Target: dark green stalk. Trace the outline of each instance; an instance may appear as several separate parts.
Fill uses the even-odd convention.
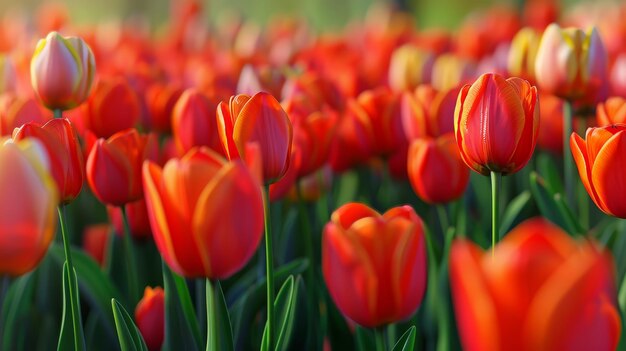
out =
[[[267,308],[267,327],[268,329],[267,350],[274,350],[275,335],[274,324],[274,285],[273,262],[273,251],[271,227],[270,205],[269,194],[270,186],[266,184],[263,194],[265,229],[266,266]]]
[[[120,206],[122,213],[123,222],[124,226],[123,243],[126,259],[128,267],[127,276],[128,281],[129,297],[131,301],[131,305],[137,303],[139,300],[140,293],[138,289],[137,282],[137,269],[133,246],[132,242],[130,226],[128,220],[127,214],[124,206]]]
[[[494,254],[495,246],[497,241],[499,228],[499,194],[501,182],[501,173],[495,172],[491,172],[492,208],[492,245],[491,247],[492,255]]]

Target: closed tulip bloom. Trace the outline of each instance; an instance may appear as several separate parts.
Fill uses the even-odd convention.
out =
[[[218,134],[217,124],[215,114],[216,105],[207,98],[199,91],[195,89],[187,89],[179,98],[174,107],[172,114],[172,128],[174,139],[179,150],[183,154],[196,146],[207,146],[218,152],[222,152],[222,148]]]
[[[473,84],[464,86],[459,94],[455,112],[455,136],[462,158],[471,169],[484,175],[489,175],[491,171],[500,173],[504,175],[517,172],[526,165],[532,155],[536,144],[539,122],[539,110],[537,89],[526,81],[515,77],[506,79],[496,74],[483,74]]]
[[[90,130],[99,138],[108,138],[120,131],[132,128],[136,125],[139,120],[141,113],[141,108],[140,101],[135,91],[126,80],[119,78],[110,78],[100,80],[96,86],[94,92],[88,100],[81,108],[81,113],[85,127]]]
[[[77,197],[82,188],[84,176],[84,163],[83,156],[75,130],[69,120],[64,119],[52,119],[42,126],[35,123],[29,123],[25,124],[13,132],[13,139],[20,140],[30,137],[38,139],[44,147],[48,157],[50,166],[50,171],[55,181],[59,192],[61,204],[67,204]]]
[[[413,89],[420,84],[430,82],[432,67],[434,60],[432,53],[424,51],[417,47],[408,44],[395,49],[390,59],[388,76],[389,86],[396,91],[403,91]]]
[[[586,31],[576,28],[561,29],[557,24],[551,24],[546,29],[542,37],[537,54],[535,64],[535,71],[537,83],[541,89],[560,97],[572,100],[595,95],[602,89],[602,85],[606,84],[607,74],[607,53],[598,31],[594,27]]]
[[[511,43],[508,56],[508,70],[510,74],[533,82],[535,81],[535,61],[539,45],[541,38],[541,34],[534,29],[529,27],[523,28],[516,34]]]
[[[150,351],[160,350],[163,343],[165,331],[165,295],[164,290],[160,287],[152,288],[147,286],[144,291],[144,295],[137,305],[135,311],[135,318],[138,328],[146,343],[146,345]]]
[[[250,259],[259,245],[263,232],[263,203],[260,185],[256,178],[241,160],[227,161],[218,154],[207,148],[194,148],[180,159],[173,159],[167,162],[163,168],[151,162],[146,162],[143,167],[143,181],[149,218],[157,247],[166,262],[175,272],[188,278],[203,277],[214,279],[225,279],[240,270]]]
[[[147,158],[149,151],[147,147],[148,137],[140,134],[134,129],[129,129],[115,134],[108,139],[98,139],[91,149],[86,162],[86,170],[87,180],[94,194],[102,203],[115,206],[119,206],[141,199],[143,192],[141,180],[141,169],[143,161]]]
[[[0,191],[2,195],[0,199],[0,275],[18,276],[33,270],[46,253],[55,233],[57,216],[56,207],[59,201],[57,189],[53,179],[47,171],[48,165],[45,151],[39,141],[30,139],[18,142],[3,141],[0,147]]]
[[[6,93],[0,96],[0,135],[6,135],[10,136],[13,132],[15,128],[18,128],[24,124],[31,122],[41,124],[45,124],[51,117],[44,114],[44,112],[39,103],[33,98],[28,98],[10,93]]]
[[[586,134],[586,138],[582,139],[579,135],[572,133],[570,140],[571,151],[578,169],[581,180],[589,195],[597,206],[605,213],[620,218],[626,218],[626,198],[621,190],[626,187],[626,124],[618,124],[597,128],[588,128]]]
[[[433,204],[450,202],[462,196],[469,181],[469,171],[460,156],[453,134],[449,133],[436,139],[428,138],[423,138],[413,141],[408,151],[408,176],[413,189],[423,201]]]
[[[332,214],[331,221],[325,225],[322,241],[322,266],[324,278],[331,297],[341,312],[348,318],[365,327],[374,327],[403,320],[410,317],[420,305],[426,287],[427,266],[423,222],[410,206],[403,206],[392,208],[382,215],[360,203],[349,203],[339,208]]]
[[[458,86],[458,85],[465,84],[476,76],[475,67],[472,63],[452,54],[443,54],[438,56],[433,65],[431,83],[434,88],[440,91],[446,91]]]
[[[518,350],[522,351],[563,350],[615,350],[621,331],[620,315],[616,304],[615,273],[611,254],[592,241],[575,241],[559,228],[543,219],[535,218],[522,223],[514,229],[497,245],[493,254],[483,252],[479,247],[464,238],[453,243],[450,254],[450,281],[456,319],[463,350]]]
[[[282,107],[272,95],[264,92],[259,92],[251,97],[243,94],[232,96],[228,102],[221,101],[217,108],[217,122],[220,139],[227,158],[232,160],[240,157],[246,159],[245,151],[247,143],[258,143],[261,152],[263,177],[265,183],[272,183],[283,177],[289,167],[293,135],[291,122]]]
[[[31,80],[35,93],[46,107],[53,110],[67,110],[79,105],[89,96],[95,73],[95,63],[93,54],[90,48],[80,37],[64,37],[56,32],[50,32],[45,39],[39,40],[31,61]]]
[[[425,136],[436,137],[454,131],[454,113],[457,99],[461,86],[445,91],[438,91],[429,85],[420,85],[412,92],[405,92],[402,97],[401,102],[401,120],[406,139],[410,141]]]
[[[82,237],[82,244],[83,250],[97,262],[100,267],[104,267],[106,262],[105,262],[108,244],[111,233],[111,225],[106,223],[101,223],[88,226],[84,229]]]
[[[596,112],[597,122],[599,126],[606,126],[614,124],[621,124],[626,123],[626,99],[619,97],[611,97],[603,103],[599,103],[597,107]]]
[[[148,88],[145,94],[145,98],[149,116],[149,125],[151,130],[166,133],[170,133],[172,126],[172,116],[175,105],[183,92],[183,90],[174,85],[155,83]]]

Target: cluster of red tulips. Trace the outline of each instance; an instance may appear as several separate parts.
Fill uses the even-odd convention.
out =
[[[200,1],[172,1],[171,18],[159,36],[135,22],[74,27],[63,8],[46,5],[34,22],[8,16],[0,22],[0,222],[0,350],[310,350],[613,350],[626,345],[622,338],[622,320],[626,313],[626,220],[626,163],[626,5],[584,5],[566,12],[552,1],[526,1],[522,9],[495,7],[469,16],[456,32],[417,29],[409,14],[374,6],[366,20],[333,34],[315,34],[302,19],[277,19],[264,28],[236,17],[215,24],[204,21]]]

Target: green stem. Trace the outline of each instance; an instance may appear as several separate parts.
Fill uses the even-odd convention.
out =
[[[77,285],[77,277],[76,277],[72,259],[69,238],[66,227],[66,209],[64,205],[57,208],[58,211],[62,237],[66,261],[70,272],[69,277],[69,283],[70,305],[72,316],[73,333],[74,337],[75,350],[81,350],[85,348],[81,341],[84,340],[80,310],[79,301],[80,301],[79,292],[75,288]]]
[[[308,316],[308,320],[310,327],[310,341],[312,350],[320,350],[319,338],[323,338],[319,331],[319,301],[317,295],[317,286],[315,269],[314,240],[309,221],[308,214],[302,194],[301,184],[298,182],[296,185],[297,189],[299,214],[301,230],[306,238],[304,243],[306,255],[309,262],[307,270],[307,293],[308,297],[307,302],[309,311]]]
[[[383,329],[385,327],[374,328],[376,351],[386,351],[386,346],[384,338]]]
[[[501,173],[491,171],[491,175],[492,207],[492,248],[491,246],[492,255],[494,254],[495,246],[497,241],[499,228],[499,194],[501,182]]]
[[[62,110],[60,109],[54,109],[53,112],[53,117],[57,119],[63,118],[62,115]]]
[[[131,301],[131,305],[133,305],[139,301],[140,292],[139,292],[137,284],[137,268],[134,253],[131,235],[131,232],[125,207],[126,206],[120,206],[124,226],[123,243],[126,259],[128,267],[127,274],[129,294],[129,297]]]
[[[207,326],[208,322],[208,316],[205,312],[208,308],[206,297],[209,292],[206,291],[206,285],[210,282],[206,282],[206,279],[195,279],[195,299],[196,315],[198,319],[199,328],[202,330]]]
[[[273,262],[273,252],[272,243],[271,222],[269,192],[270,188],[268,183],[263,191],[265,228],[265,245],[266,251],[265,255],[266,259],[267,303],[267,327],[268,329],[267,350],[274,350],[275,331],[274,328],[274,285]]]
[[[4,311],[4,302],[10,283],[10,278],[8,275],[4,275],[0,277],[0,284],[1,282],[0,291],[0,311]],[[0,339],[4,336],[3,331],[4,333],[4,319],[0,314]],[[0,344],[0,348],[2,348],[2,344]]]
[[[217,319],[217,308],[216,299],[218,295],[215,289],[217,289],[217,284],[214,284],[210,279],[206,279],[206,299],[207,333],[207,338],[206,351],[214,351],[219,350],[218,347],[219,346],[218,339],[219,335],[218,330]]]
[[[570,100],[563,100],[563,150],[564,172],[564,176],[566,196],[566,201],[569,207],[573,209],[574,199],[574,167],[573,160],[570,149],[570,136],[573,130],[572,115],[572,106]]]
[[[437,204],[436,207],[438,215],[442,230],[442,236],[444,236],[444,238],[449,227],[449,224],[448,217],[445,205],[441,204]]]

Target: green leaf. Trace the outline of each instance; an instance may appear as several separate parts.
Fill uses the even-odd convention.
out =
[[[228,310],[221,285],[219,281],[212,283],[207,283],[207,293],[211,288],[213,292],[207,295],[207,303],[209,303],[208,298],[212,297],[215,301],[216,313],[216,330],[218,341],[217,350],[226,351],[230,351],[234,350],[232,331],[232,327]],[[210,323],[210,317],[206,323]],[[208,346],[206,350],[209,350]]]
[[[507,233],[509,232],[515,223],[519,221],[522,215],[522,211],[527,207],[530,202],[531,197],[531,193],[528,191],[523,191],[510,202],[505,211],[501,222],[499,234],[500,240]]]
[[[357,348],[358,351],[370,351],[376,347],[372,346],[375,345],[375,339],[373,333],[369,330],[360,326],[357,326],[355,335]]]
[[[298,284],[295,283],[293,275],[290,275],[282,286],[274,302],[274,308],[277,313],[276,316],[275,324],[277,328],[277,339],[276,341],[275,350],[289,350],[288,346],[293,328],[296,302],[298,290]],[[267,334],[267,323],[264,330],[261,350],[267,350],[266,340]]]
[[[336,198],[335,208],[339,207],[344,204],[354,200],[356,198],[359,185],[359,178],[357,173],[353,169],[353,171],[344,172],[341,176],[338,183],[338,190]]]
[[[0,343],[1,349],[6,350],[12,350],[17,349],[17,336],[21,326],[19,322],[20,318],[28,313],[31,306],[35,289],[35,281],[31,272],[18,278],[10,285],[6,294],[2,308],[1,318],[4,324],[3,335],[0,335],[0,339],[3,343]]]
[[[165,295],[165,337],[163,349],[171,351],[180,350],[198,351],[202,349],[202,339],[186,282],[182,278],[171,271],[164,262],[163,264],[163,276]]]
[[[416,326],[411,326],[398,340],[395,345],[392,349],[392,351],[413,351],[415,343],[416,333]]]
[[[147,347],[143,338],[140,332],[130,316],[120,303],[114,299],[111,300],[113,314],[114,318],[119,342],[122,351],[139,351],[137,350],[147,351]]]
[[[580,226],[574,218],[566,204],[564,202],[560,194],[553,194],[546,186],[544,179],[539,176],[535,171],[530,176],[531,191],[540,211],[543,216],[573,235],[582,233]]]
[[[76,276],[75,271],[72,273],[66,260],[63,265],[63,302],[62,321],[57,348],[57,350],[85,350],[86,348],[84,337],[82,330],[83,327],[81,315],[78,316],[79,320],[78,327],[80,331],[76,337],[73,323],[73,318],[71,304],[72,297],[70,292],[70,288],[73,282],[73,291],[78,291],[78,286],[76,282]],[[78,304],[78,312],[80,315],[80,304]]]
[[[255,317],[261,308],[265,308],[266,288],[266,280],[262,279],[252,284],[235,302],[230,309],[234,340],[238,349],[251,346],[243,343],[250,341],[250,329],[254,322]],[[302,273],[308,268],[308,260],[304,259],[298,259],[280,267],[275,270],[274,275],[276,285],[282,285],[289,276]]]
[[[537,162],[537,169],[545,181],[546,187],[554,194],[559,193],[564,194],[564,189],[559,171],[559,170],[553,156],[547,153],[538,153],[536,158]]]

